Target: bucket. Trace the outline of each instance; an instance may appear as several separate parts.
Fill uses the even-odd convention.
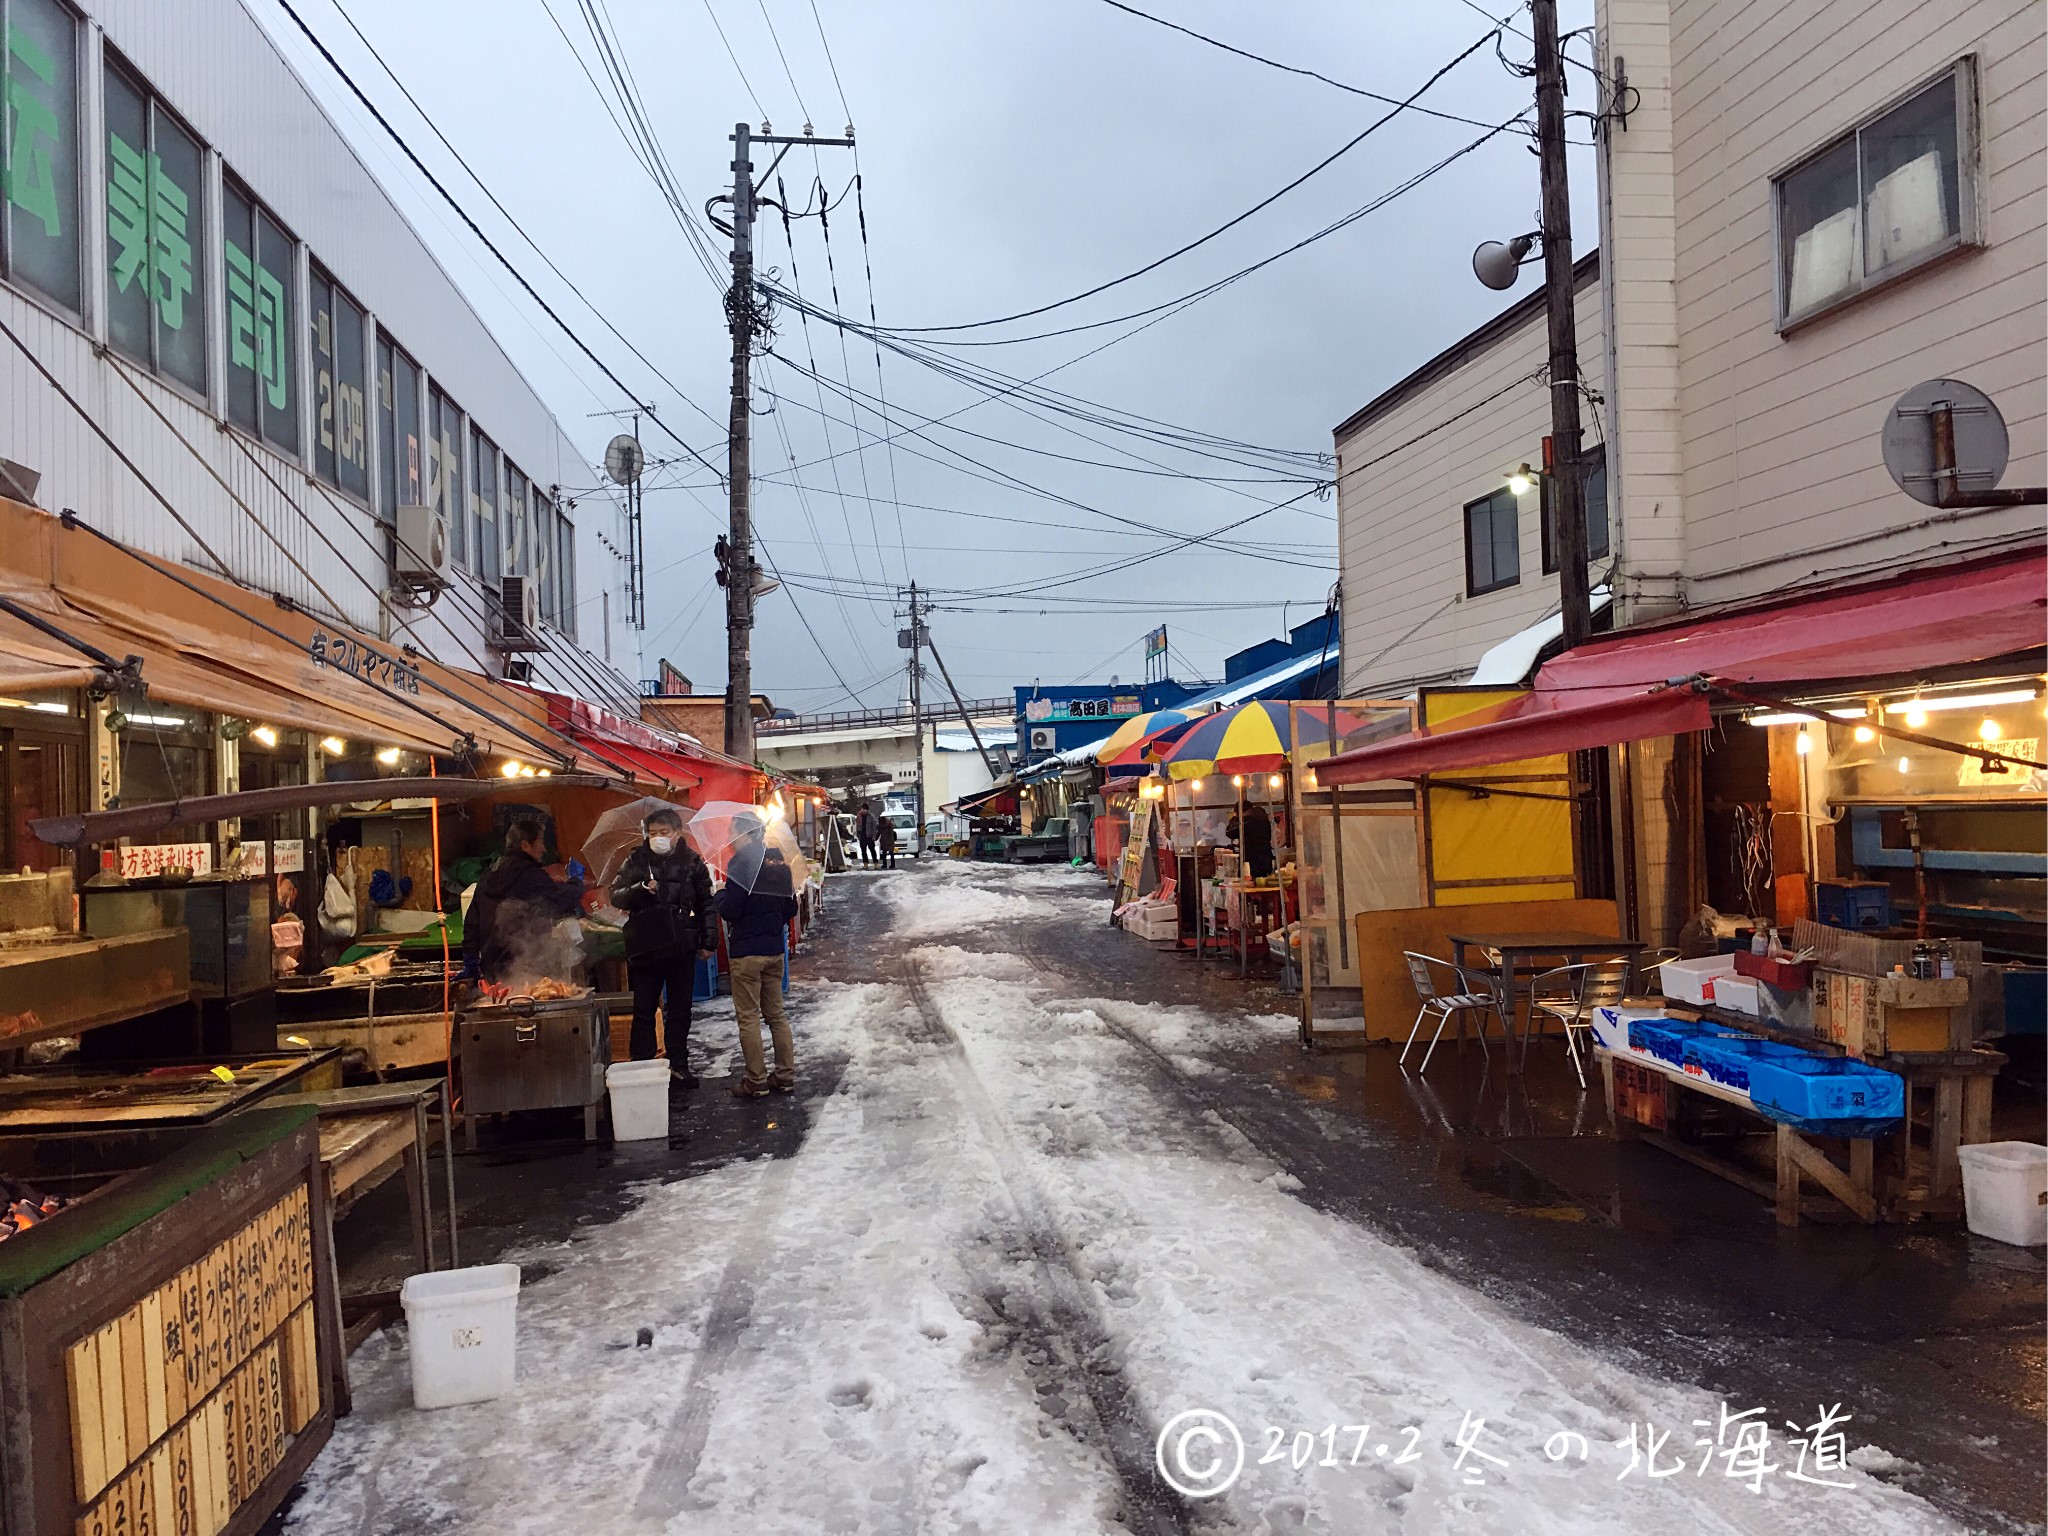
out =
[[[609,1091],[614,1141],[666,1139],[669,1134],[669,1089],[671,1081],[670,1062],[662,1059],[615,1063],[606,1068],[605,1079]]]
[[[2038,1247],[2048,1243],[2048,1146],[2014,1141],[1962,1146],[1958,1151],[1963,1179],[1967,1224],[1972,1233],[2016,1246]]]
[[[498,1264],[409,1275],[400,1292],[408,1326],[411,1375],[415,1408],[426,1409],[489,1400],[510,1392],[514,1384],[516,1313],[521,1274],[517,1264]]]

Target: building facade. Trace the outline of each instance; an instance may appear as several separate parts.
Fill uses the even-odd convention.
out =
[[[458,668],[609,702],[632,700],[639,654],[627,607],[623,509],[592,485],[600,478],[240,0],[194,0],[171,7],[136,0],[3,0],[8,136],[0,284],[0,456],[24,468],[36,504],[64,510],[137,550],[207,572]],[[405,506],[437,508],[446,541],[446,577],[428,603],[402,566],[397,529]],[[533,587],[538,649],[501,651],[505,576]]]

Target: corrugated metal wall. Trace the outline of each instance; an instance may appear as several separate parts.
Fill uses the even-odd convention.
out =
[[[221,349],[218,187],[222,170],[246,184],[303,244],[293,306],[302,399],[307,395],[305,260],[317,259],[537,485],[587,486],[597,477],[456,287],[239,0],[89,0],[82,52],[88,314],[69,317],[0,282],[0,317],[192,527],[188,533],[15,346],[0,338],[0,453],[42,472],[41,505],[74,509],[101,529],[151,552],[213,570],[202,540],[237,581],[337,615],[374,635],[400,634],[450,665],[486,671],[481,590],[466,577],[424,614],[386,612],[387,535],[367,509],[310,477],[305,464],[224,426],[215,408],[97,345],[94,298],[105,241],[98,108],[101,50],[116,50],[219,157],[209,172],[205,277],[210,351]],[[625,548],[623,506],[601,493],[578,495],[575,605],[584,658],[535,657],[536,682],[587,697],[620,693],[591,674],[638,675],[638,636],[627,623],[623,566],[599,540]],[[378,431],[372,381],[372,464]]]

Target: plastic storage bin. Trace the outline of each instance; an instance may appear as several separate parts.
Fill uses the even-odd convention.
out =
[[[1904,1084],[1900,1075],[1855,1060],[1806,1054],[1795,1057],[1757,1059],[1749,1064],[1749,1090],[1753,1104],[1768,1117],[1804,1131],[1837,1136],[1871,1137],[1896,1131],[1904,1113]]]
[[[1882,882],[1819,880],[1814,886],[1816,915],[1820,923],[1843,928],[1869,930],[1891,927],[1893,919],[1889,886]]]
[[[1659,967],[1662,991],[1667,1000],[1703,1006],[1713,1002],[1709,986],[1721,977],[1735,975],[1733,955],[1718,955],[1694,959],[1682,959],[1663,962]]]
[[[1684,1051],[1684,1068],[1726,1088],[1745,1093],[1750,1092],[1750,1068],[1756,1060],[1783,1060],[1804,1057],[1809,1054],[1798,1047],[1747,1036],[1701,1037],[1687,1042]]]
[[[1659,1017],[1635,1019],[1628,1021],[1628,1042],[1631,1047],[1676,1067],[1682,1067],[1686,1042],[1700,1037],[1723,1038],[1736,1033],[1726,1027],[1709,1021],[1677,1020]]]
[[[693,1001],[709,1001],[718,995],[720,975],[718,960],[715,954],[710,957],[699,957],[696,962],[693,980]]]
[[[516,1311],[521,1275],[517,1264],[498,1264],[409,1275],[400,1292],[408,1326],[411,1375],[415,1408],[428,1409],[489,1400],[507,1394],[514,1386]]]
[[[1761,1016],[1760,986],[1756,980],[1732,973],[1714,976],[1713,1006],[1754,1018]]]
[[[671,1080],[671,1064],[666,1058],[614,1063],[606,1067],[605,1080],[609,1093],[614,1141],[665,1140],[669,1133],[669,1095]]]
[[[1960,1147],[1958,1154],[1963,1178],[1967,1225],[1972,1233],[2016,1246],[2038,1247],[2048,1243],[2048,1146],[2022,1142],[1999,1142]]]

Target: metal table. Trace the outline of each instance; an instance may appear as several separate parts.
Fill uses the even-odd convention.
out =
[[[1510,1036],[1525,967],[1531,979],[1549,966],[1535,963],[1554,959],[1560,964],[1578,964],[1590,958],[1626,957],[1632,959],[1646,947],[1642,942],[1582,931],[1560,930],[1552,931],[1452,934],[1448,936],[1454,951],[1454,963],[1461,968],[1493,970],[1493,966],[1468,967],[1467,949],[1490,952],[1498,956],[1498,974],[1502,979],[1508,1009],[1502,1024]],[[1524,1027],[1522,1041],[1524,1054],[1534,1022],[1532,1008],[1529,1023]]]

